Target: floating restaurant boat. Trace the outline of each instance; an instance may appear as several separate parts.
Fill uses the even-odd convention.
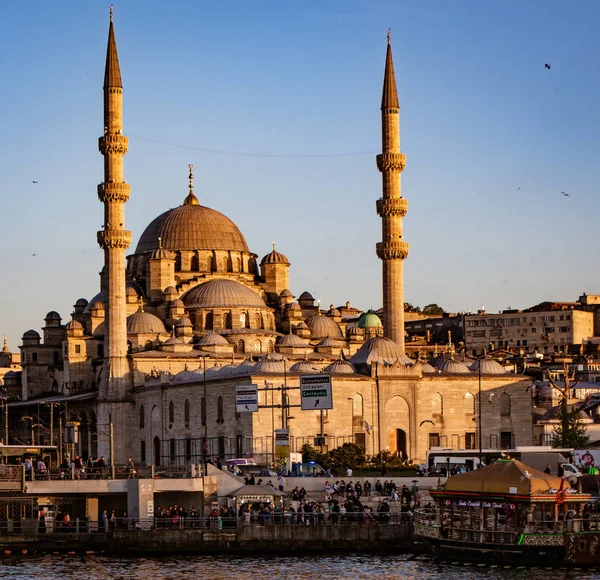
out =
[[[481,469],[450,477],[441,489],[429,490],[435,504],[424,508],[415,513],[414,526],[415,537],[427,545],[436,558],[443,560],[472,561],[502,564],[533,565],[600,565],[600,530],[596,529],[597,523],[590,521],[590,512],[585,507],[591,496],[570,487],[564,479],[538,471],[516,460],[501,459]]]

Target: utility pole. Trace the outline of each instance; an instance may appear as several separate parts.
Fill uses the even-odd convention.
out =
[[[572,384],[569,375],[568,363],[563,361],[564,384],[563,388],[559,387],[552,378],[548,374],[548,381],[553,389],[559,392],[561,401],[561,415],[562,437],[561,446],[563,446],[564,438],[569,429],[568,414],[568,401],[571,395],[571,391],[582,379],[573,377],[573,381]]]

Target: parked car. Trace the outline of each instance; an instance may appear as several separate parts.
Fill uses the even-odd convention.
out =
[[[229,459],[225,461],[225,466],[229,467],[231,465],[257,465],[255,459],[253,458],[235,458],[233,459]]]

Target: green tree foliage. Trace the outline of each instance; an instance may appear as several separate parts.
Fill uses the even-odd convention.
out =
[[[427,305],[422,309],[423,314],[430,315],[440,315],[444,314],[444,309],[438,305],[434,303],[432,304]]]
[[[414,306],[410,303],[406,302],[404,304],[404,311],[407,312],[411,312],[420,313],[422,309],[418,306]]]
[[[586,432],[586,425],[582,422],[578,409],[572,408],[569,412],[564,406],[561,410],[561,423],[555,427],[551,442],[552,447],[565,448],[571,448],[580,449],[585,448],[589,445],[590,439]]]

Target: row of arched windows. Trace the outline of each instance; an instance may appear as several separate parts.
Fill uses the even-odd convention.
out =
[[[197,253],[192,255],[190,262],[190,271],[195,272],[205,271],[208,272],[244,272],[244,267],[240,257],[234,257],[224,256],[218,260],[214,256],[200,257]],[[182,272],[182,259],[181,254],[178,250],[175,254],[175,261],[174,268],[176,272]],[[251,273],[255,273],[256,267],[255,260],[249,260],[249,268]]]
[[[223,397],[219,396],[217,400],[217,423],[224,423],[224,410]],[[190,403],[187,398],[184,403],[184,409],[183,413],[184,419],[184,427],[188,428],[191,426],[190,411]],[[175,403],[171,400],[168,406],[168,418],[169,428],[171,428],[175,422]],[[146,424],[145,419],[145,410],[144,405],[141,405],[139,409],[139,425],[140,429],[144,429]],[[207,410],[206,409],[206,402],[203,397],[201,400],[201,422],[203,426],[206,421]]]
[[[265,352],[270,353],[274,352],[274,340],[262,341],[257,339],[252,342],[246,341],[240,338],[234,345],[234,352],[239,354],[251,351],[258,354]]]
[[[509,393],[503,392],[500,396],[499,402],[500,414],[502,416],[510,416],[511,412],[511,398]],[[442,393],[435,393],[432,398],[432,414],[441,416],[444,412],[444,405]],[[464,413],[467,415],[475,415],[475,397],[472,393],[467,392],[464,397],[463,403],[464,407]],[[491,397],[488,401],[492,402]]]
[[[272,318],[268,316],[263,317],[260,312],[256,312],[252,315],[247,312],[242,312],[240,315],[239,327],[251,329],[250,328],[270,330],[274,330],[275,326]],[[216,312],[210,311],[205,314],[203,329],[208,330],[213,330],[222,328],[229,329],[233,329],[233,317],[231,311],[225,312]],[[197,321],[201,323],[201,316],[198,316]]]

